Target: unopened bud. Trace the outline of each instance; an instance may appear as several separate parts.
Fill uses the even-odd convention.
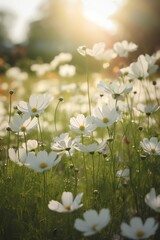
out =
[[[141,160],[145,160],[147,156],[146,155],[142,155],[140,156]]]
[[[5,129],[8,131],[11,131],[11,128],[9,126]]]
[[[156,80],[153,80],[152,83],[154,86],[158,84],[157,83]]]
[[[96,189],[92,192],[96,195],[100,194],[98,193],[100,192]]]
[[[78,173],[79,171],[79,169],[77,168],[75,168],[75,172]]]
[[[143,129],[142,125],[141,127],[140,125],[138,128],[139,131],[142,131]]]
[[[11,95],[15,92],[13,90],[9,90],[9,94]]]
[[[70,169],[73,169],[74,168],[74,164],[70,164]]]
[[[63,97],[58,97],[60,98],[57,100],[62,101],[65,99]]]

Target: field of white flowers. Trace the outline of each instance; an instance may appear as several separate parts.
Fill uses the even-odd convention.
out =
[[[30,71],[26,72],[18,67],[9,67],[1,77],[1,83],[0,148],[1,152],[0,165],[0,240],[62,240],[95,239],[104,240],[147,239],[160,240],[160,158],[160,81],[158,77],[160,53],[156,52],[152,55],[142,54],[133,62],[124,67],[117,70],[113,77],[106,77],[113,60],[118,59],[125,59],[139,48],[135,43],[124,41],[114,44],[112,49],[107,49],[103,42],[94,44],[92,48],[81,46],[77,49],[82,58],[83,66],[75,66],[71,53],[60,53],[49,63],[38,64],[38,63],[31,64]],[[95,72],[90,69],[90,60],[101,65],[101,71]],[[79,74],[78,69],[84,70]]]

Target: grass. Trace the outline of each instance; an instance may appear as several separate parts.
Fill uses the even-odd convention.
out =
[[[159,183],[160,179],[160,165],[159,156],[153,156],[146,154],[140,146],[140,142],[144,138],[159,137],[159,131],[160,121],[158,115],[158,111],[151,116],[147,118],[145,114],[136,115],[136,112],[130,107],[129,111],[123,114],[123,120],[119,121],[108,128],[102,129],[98,128],[92,136],[84,136],[82,143],[87,144],[95,142],[100,139],[106,140],[108,144],[108,152],[106,156],[98,153],[90,154],[76,151],[72,157],[63,155],[61,162],[52,169],[44,173],[39,173],[25,167],[25,166],[20,167],[11,161],[6,165],[6,151],[9,147],[13,146],[17,147],[17,138],[14,133],[6,131],[1,140],[0,192],[0,239],[5,240],[49,240],[53,239],[60,240],[70,240],[87,239],[82,234],[75,230],[73,226],[76,218],[81,218],[83,213],[89,209],[94,209],[98,211],[102,208],[109,208],[111,213],[111,220],[108,226],[95,236],[89,237],[92,239],[113,239],[114,234],[120,234],[120,225],[123,221],[127,222],[134,216],[139,216],[144,220],[148,217],[153,217],[159,222],[159,214],[154,211],[145,204],[144,199],[146,195],[153,186],[158,194],[160,191]],[[61,79],[48,79],[44,80],[31,77],[26,81],[22,83],[20,87],[17,86],[16,93],[12,95],[11,120],[16,111],[13,107],[21,100],[28,101],[29,96],[37,91],[38,87],[47,90],[53,94],[54,98],[53,102],[44,113],[40,117],[44,145],[40,147],[50,152],[50,145],[53,138],[64,132],[70,132],[72,139],[78,135],[69,130],[69,121],[70,117],[75,116],[79,113],[84,113],[89,116],[89,111],[87,99],[87,91],[85,83],[85,76],[78,74],[77,79],[73,78],[68,81]],[[48,207],[49,201],[53,199],[61,202],[61,196],[64,191],[70,191],[75,195],[81,192],[85,193],[82,200],[84,206],[72,213],[60,213],[52,212]],[[91,110],[93,110],[98,100],[96,85],[90,74],[90,88]],[[117,170],[130,168],[130,174],[129,179],[121,177],[116,177]],[[35,130],[28,135],[26,139],[37,139],[41,142],[40,133]],[[7,105],[4,103],[6,110],[3,118],[8,119],[9,99],[6,92]],[[158,230],[154,237],[149,239],[159,240],[160,229]],[[137,97],[136,93],[132,93],[132,100]],[[57,105],[61,96],[65,99]],[[148,119],[154,120],[154,124],[148,123]],[[8,88],[12,87],[14,90],[14,80]],[[147,100],[148,98],[149,90],[145,94]],[[151,101],[156,104],[156,100]],[[134,102],[134,107],[138,104]]]

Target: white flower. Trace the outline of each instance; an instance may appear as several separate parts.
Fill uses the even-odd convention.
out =
[[[75,66],[67,64],[63,65],[62,64],[59,68],[59,73],[61,77],[71,77],[75,75],[76,71],[76,70]]]
[[[27,79],[28,77],[28,76],[27,72],[25,72],[21,71],[21,69],[17,67],[11,67],[13,68],[9,68],[6,72],[6,76],[9,78],[14,79],[19,81],[23,81]]]
[[[95,109],[94,117],[94,121],[98,128],[99,127],[106,127],[111,125],[121,118],[120,114],[116,111],[116,108],[110,108],[105,104],[101,106],[100,106]]]
[[[88,144],[90,145],[86,146],[80,143],[76,145],[78,146],[76,148],[81,151],[84,152],[90,153],[94,153],[97,152],[102,153],[104,149],[106,149],[107,144],[106,141],[102,141],[100,144],[96,143]]]
[[[129,73],[130,67],[131,66],[128,66],[120,69],[120,73],[125,76],[126,75]]]
[[[17,150],[16,150],[13,148],[9,148],[9,156],[10,160],[16,163],[20,166],[21,166],[25,163],[26,157],[26,150],[24,148],[20,148]]]
[[[17,106],[19,110],[23,113],[29,113],[31,115],[35,115],[39,114],[38,115],[46,109],[52,100],[53,98],[51,94],[47,93],[43,94],[37,95],[31,95],[29,99],[29,103],[22,101],[19,102],[18,106]]]
[[[14,132],[18,133],[19,135],[23,135],[29,133],[31,130],[37,126],[37,119],[35,116],[32,120],[31,118],[28,114],[24,114],[21,118],[21,116],[17,114],[15,116],[14,114],[12,121],[10,125],[11,130]]]
[[[89,135],[96,129],[96,125],[93,122],[93,117],[86,117],[82,114],[78,114],[76,118],[74,117],[73,116],[70,120],[70,124],[69,126],[71,130],[77,133],[82,134]]]
[[[148,69],[148,62],[147,62],[145,57],[144,55],[140,55],[138,58],[137,62],[135,62],[130,65],[128,70],[129,72],[128,71],[128,76],[132,79],[137,79],[141,80],[147,78],[149,76]]]
[[[38,147],[38,143],[37,140],[27,140],[27,150],[30,151],[34,150]],[[22,147],[26,149],[26,143],[22,143]]]
[[[43,76],[44,75],[51,70],[50,64],[46,63],[41,63],[43,64],[35,64],[31,65],[31,70],[35,72],[37,76]]]
[[[150,140],[146,138],[143,139],[140,143],[140,144],[144,151],[150,155],[160,155],[160,142],[157,141],[159,140],[155,137],[151,137]]]
[[[130,225],[126,224],[127,223],[122,223],[121,226],[121,234],[126,237],[130,239],[140,239],[140,240],[148,238],[153,235],[154,235],[158,227],[158,223],[156,223],[154,218],[147,218],[144,224],[143,223],[140,217],[133,217],[130,221]]]
[[[105,83],[107,82],[101,81],[100,81],[98,85],[97,85],[99,89],[103,91],[105,93],[107,93],[112,94],[113,98],[119,97],[120,95],[129,93],[132,89],[133,88],[133,84],[129,83],[130,84],[121,84],[120,82],[116,81],[113,82],[109,84]]]
[[[60,155],[59,158],[56,152],[50,152],[49,154],[45,151],[39,151],[37,155],[33,152],[29,152],[28,156],[27,156],[25,164],[27,167],[32,169],[38,172],[42,172],[46,171],[56,165],[61,159]]]
[[[152,113],[157,111],[157,109],[158,111],[160,107],[157,105],[153,106],[149,105],[147,106],[142,104],[138,104],[136,108],[137,110],[141,112],[146,114],[147,115],[153,114]]]
[[[80,54],[84,56],[87,55],[91,56],[96,58],[104,52],[105,47],[105,43],[104,42],[100,42],[95,44],[94,44],[92,48],[92,49],[87,48],[84,46],[80,46],[77,50]]]
[[[51,62],[50,65],[52,70],[56,69],[57,66],[62,63],[66,62],[70,62],[72,59],[72,54],[63,52],[62,52],[56,56],[55,57]]]
[[[117,54],[121,57],[128,57],[128,53],[131,52],[132,52],[136,51],[138,47],[135,43],[126,41],[125,39],[124,41],[115,43],[113,47],[113,48]]]
[[[125,169],[117,171],[116,173],[116,177],[118,177],[127,178],[127,180],[130,176],[130,170],[127,168],[125,168]]]
[[[80,138],[78,137],[73,140],[71,138],[68,133],[62,133],[60,136],[53,139],[54,141],[55,142],[51,143],[51,149],[57,151],[61,153],[65,153],[67,154],[68,152],[72,153],[76,144],[80,141]]]
[[[90,236],[95,234],[99,232],[105,227],[107,226],[110,220],[110,213],[109,209],[106,209],[104,208],[100,210],[99,215],[95,210],[91,210],[93,209],[87,211],[83,214],[84,220],[79,219],[79,218],[75,220],[74,226],[78,231],[83,232],[83,235],[86,236]]]
[[[151,74],[155,73],[157,71],[158,67],[159,66],[155,64],[157,60],[156,58],[157,57],[153,55],[151,56],[147,54],[145,54],[145,58],[148,63],[148,73]]]
[[[98,60],[99,60],[107,62],[109,62],[113,59],[117,57],[117,54],[112,50],[114,49],[108,49],[104,51],[105,52],[100,53],[94,57]]]
[[[73,211],[78,209],[84,205],[81,202],[82,196],[83,198],[83,193],[78,194],[73,201],[73,194],[70,192],[63,192],[62,197],[62,203],[57,202],[59,201],[51,200],[48,205],[48,206],[50,210],[55,211],[60,213],[65,212],[73,212]]]
[[[154,188],[151,188],[149,193],[145,196],[145,203],[151,208],[157,212],[160,212],[160,195],[156,196],[156,193]]]

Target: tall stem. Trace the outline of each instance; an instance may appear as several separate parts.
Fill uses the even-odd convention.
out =
[[[92,158],[92,177],[93,191],[95,187],[95,166],[94,157],[94,153],[91,154]]]
[[[64,101],[63,100],[63,99],[64,98],[60,97],[55,109],[54,118],[54,123],[56,135],[58,131],[57,130],[57,124],[56,126],[57,122],[57,112],[60,102]]]
[[[14,92],[15,91],[11,90],[9,92],[9,117],[8,122],[10,126],[11,121],[12,107],[12,96]],[[9,155],[10,141],[10,137],[11,133],[10,135],[11,131],[10,127],[9,125],[8,132],[7,146],[6,159],[6,165],[7,163],[6,167],[8,165],[9,161]]]
[[[38,124],[40,135],[42,145],[43,143],[43,138],[42,131],[40,123],[39,116],[37,117],[38,119]]]
[[[91,115],[91,105],[90,94],[90,90],[89,75],[88,61],[87,54],[86,56],[86,74],[87,88],[87,93],[88,99],[89,111],[90,117]]]

